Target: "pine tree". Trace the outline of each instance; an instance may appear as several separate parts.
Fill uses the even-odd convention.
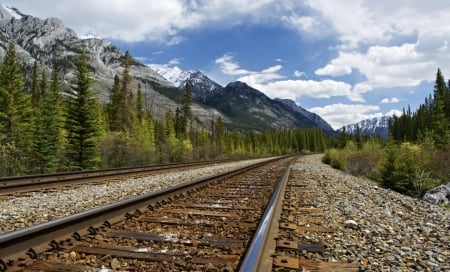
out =
[[[36,110],[36,120],[34,126],[33,148],[37,158],[40,173],[54,172],[58,169],[60,157],[60,153],[62,144],[62,120],[61,97],[61,90],[58,75],[59,74],[57,66],[55,64],[52,73],[51,82],[49,87],[45,76],[45,72],[42,73],[42,78],[41,80],[46,82],[40,82],[42,96],[38,107]]]
[[[140,83],[138,83],[138,88],[136,102],[136,107],[137,117],[140,122],[143,118],[145,114],[145,104],[142,92],[142,88]]]
[[[436,77],[436,81],[434,89],[434,95],[433,120],[433,137],[435,142],[438,146],[442,147],[448,144],[450,140],[449,127],[449,121],[447,118],[445,111],[445,100],[447,91],[447,87],[443,76],[439,68]]]
[[[35,61],[33,66],[32,73],[31,91],[32,103],[33,108],[37,108],[39,104],[40,98],[40,93],[38,83],[38,71],[37,62]]]
[[[181,106],[182,121],[180,131],[185,137],[188,130],[188,126],[190,128],[192,124],[193,115],[192,112],[192,94],[190,86],[186,83],[183,94],[182,107]]]
[[[82,48],[78,60],[75,74],[77,80],[67,94],[67,108],[66,125],[68,136],[68,150],[67,155],[68,159],[76,169],[86,169],[94,167],[98,159],[98,152],[95,138],[99,135],[97,110],[98,100],[95,92],[91,89],[92,81],[89,75],[87,57],[84,48]]]
[[[14,154],[11,156],[4,172],[8,175],[19,174],[24,172],[24,162],[29,152],[29,148],[31,141],[31,119],[32,107],[30,95],[25,93],[24,86],[23,70],[20,64],[19,59],[16,53],[14,44],[10,43],[0,67],[0,145],[7,145],[9,149],[13,150]]]

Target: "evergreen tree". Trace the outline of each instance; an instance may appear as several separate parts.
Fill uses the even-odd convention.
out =
[[[35,61],[33,66],[32,73],[31,91],[32,103],[33,108],[37,108],[39,104],[40,98],[40,93],[38,83],[38,71],[37,62]]]
[[[446,115],[445,110],[445,100],[447,91],[447,87],[443,76],[439,68],[436,77],[436,81],[434,89],[434,96],[433,119],[433,136],[434,140],[437,145],[442,147],[446,145],[450,142],[449,125],[449,121]]]
[[[19,174],[24,172],[25,157],[28,156],[31,139],[31,118],[32,107],[30,95],[25,93],[24,86],[23,70],[20,64],[19,59],[16,53],[14,44],[10,43],[8,47],[4,58],[0,66],[0,145],[7,145],[9,150],[14,151],[9,159],[10,161],[3,172],[8,175]]]
[[[135,102],[133,97],[132,88],[132,78],[130,74],[132,59],[128,51],[127,51],[122,62],[122,65],[124,68],[121,81],[117,75],[116,76],[114,81],[114,85],[112,89],[111,106],[111,129],[114,131],[125,131],[135,133],[136,107]]]
[[[68,135],[68,146],[67,155],[68,159],[76,169],[86,169],[95,167],[98,157],[98,152],[95,138],[99,135],[97,109],[98,99],[95,92],[91,89],[92,81],[89,75],[87,57],[84,48],[82,48],[77,62],[76,73],[76,81],[67,94],[67,106],[66,127]]]
[[[188,130],[188,127],[191,127],[192,123],[193,116],[192,111],[192,94],[190,86],[186,83],[183,94],[182,106],[181,111],[182,117],[181,122],[181,126],[180,130],[183,134],[185,137]]]
[[[42,96],[37,109],[36,110],[36,120],[34,126],[33,149],[37,160],[40,173],[54,172],[58,169],[60,157],[60,153],[62,144],[62,120],[61,97],[61,90],[58,75],[58,69],[55,64],[52,73],[51,83],[49,89],[45,74],[43,71],[41,80],[45,82],[40,82]]]
[[[142,92],[142,88],[140,83],[138,83],[138,87],[136,103],[136,107],[137,117],[140,122],[143,118],[145,114],[145,104]]]

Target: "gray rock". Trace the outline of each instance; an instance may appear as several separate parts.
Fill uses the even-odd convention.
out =
[[[438,204],[436,205],[444,204],[448,204],[450,200],[450,183],[446,184],[448,185],[441,185],[429,191],[423,196],[423,200],[424,200],[433,204]]]
[[[344,223],[345,227],[352,228],[352,229],[356,229],[358,226],[357,222],[356,222],[353,220],[346,220]]]

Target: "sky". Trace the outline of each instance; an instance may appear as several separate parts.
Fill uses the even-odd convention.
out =
[[[290,98],[299,105],[318,114],[335,128],[362,120],[400,112],[409,105],[413,111],[432,92],[438,67],[445,77],[450,74],[450,27],[449,20],[450,2],[445,0],[335,0],[96,0],[0,0],[4,5],[18,8],[21,12],[42,18],[57,17],[81,36],[92,36],[107,39],[124,51],[129,50],[131,55],[145,64],[155,64],[166,67],[175,67],[189,71],[199,70],[223,86],[233,81],[242,81],[273,98]]]

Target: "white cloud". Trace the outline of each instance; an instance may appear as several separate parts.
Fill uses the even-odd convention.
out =
[[[316,75],[321,75],[321,76],[325,75],[334,76],[340,76],[344,75],[349,74],[352,72],[352,68],[350,66],[346,65],[340,65],[328,64],[324,67],[319,69],[318,68],[315,72]]]
[[[335,129],[341,128],[343,126],[361,121],[362,120],[374,118],[384,116],[381,112],[379,107],[375,105],[355,104],[345,104],[339,103],[337,104],[333,104],[322,107],[314,107],[309,109],[310,111],[315,113],[319,115],[323,118]]]
[[[241,69],[239,63],[235,61],[233,56],[230,54],[226,54],[221,57],[215,60],[215,63],[219,65],[222,72],[223,73],[229,75],[247,75],[251,73],[251,71],[243,69]]]
[[[390,98],[386,98],[382,99],[380,103],[383,104],[394,104],[399,102],[400,100],[398,98],[394,97]]]
[[[218,59],[214,62],[219,65],[221,72],[227,75],[240,76],[237,80],[244,82],[254,87],[259,86],[259,85],[270,81],[284,78],[284,76],[280,75],[279,72],[282,68],[282,65],[277,65],[269,67],[260,71],[252,71],[240,68],[239,62],[235,61],[233,56],[229,54],[226,54]]]
[[[296,77],[301,77],[306,75],[305,72],[300,72],[302,71],[295,70],[293,75]]]
[[[317,31],[319,30],[317,29],[322,27],[322,23],[316,18],[309,16],[305,16],[292,15],[288,16],[284,16],[283,15],[282,20],[292,27],[296,28],[300,31],[305,32],[310,34],[314,34],[315,32],[315,36],[321,35],[321,31]]]
[[[423,80],[434,80],[435,71],[439,67],[445,71],[450,71],[450,48],[448,44],[450,33],[450,26],[441,23],[447,20],[450,10],[450,6],[438,0],[432,0],[425,2],[418,0],[410,0],[407,5],[401,1],[391,1],[381,4],[375,1],[365,0],[351,0],[340,2],[332,2],[325,0],[307,1],[310,8],[321,14],[321,22],[328,23],[329,28],[333,30],[338,41],[338,56],[315,71],[316,75],[325,76],[340,76],[349,74],[356,69],[365,79],[354,86],[353,92],[361,97],[363,93],[379,88],[418,86]]]
[[[296,99],[296,100],[303,96],[306,96],[316,98],[329,98],[339,96],[349,96],[351,93],[351,85],[347,84],[347,83],[330,80],[315,81],[311,80],[280,80],[278,81],[270,82],[266,84],[261,84],[257,86],[257,89],[261,90],[270,97],[275,98],[275,97]]]
[[[234,60],[233,56],[229,54],[226,54],[214,61],[219,65],[221,72],[227,75],[240,76],[237,80],[244,82],[253,87],[263,92],[270,97],[275,98],[285,98],[298,99],[303,96],[306,96],[316,98],[329,98],[339,96],[345,96],[354,101],[360,101],[359,95],[352,93],[352,86],[344,82],[327,79],[322,81],[306,80],[287,80],[281,75],[279,73],[282,68],[281,64],[269,67],[260,71],[252,71],[241,68],[238,62]],[[297,76],[301,76],[302,72],[296,71]]]
[[[212,25],[223,27],[230,27],[247,22],[259,23],[265,21],[269,22],[280,14],[272,12],[280,9],[283,5],[273,0],[242,1],[238,0],[195,0],[191,1],[175,0],[143,0],[80,0],[76,1],[66,0],[60,0],[56,2],[52,0],[31,1],[27,0],[4,0],[4,4],[19,8],[22,12],[43,18],[57,17],[63,20],[65,24],[74,29],[81,36],[92,35],[99,37],[117,39],[129,42],[146,40],[155,41],[161,41],[171,44],[175,44],[184,40],[179,34],[180,30],[187,29],[210,27]]]

